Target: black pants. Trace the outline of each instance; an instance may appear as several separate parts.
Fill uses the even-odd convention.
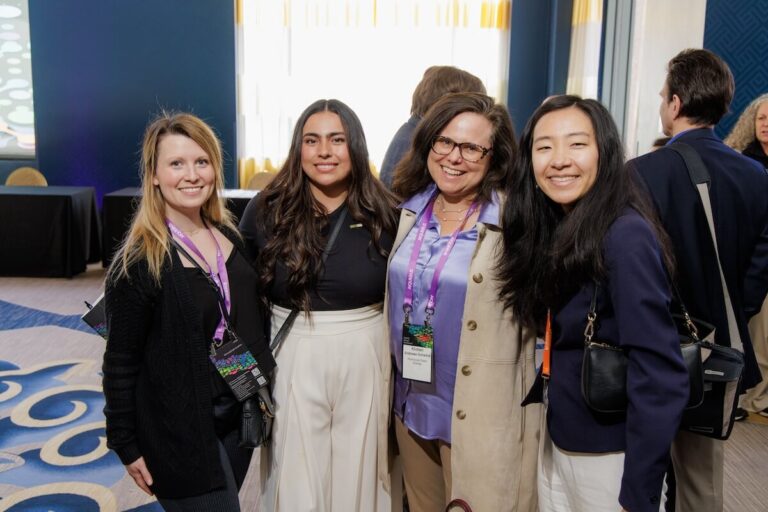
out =
[[[218,440],[220,459],[225,475],[226,487],[216,489],[201,495],[175,499],[157,499],[166,512],[240,512],[238,492],[245,478],[253,451],[237,447],[238,435],[238,430],[236,429]]]

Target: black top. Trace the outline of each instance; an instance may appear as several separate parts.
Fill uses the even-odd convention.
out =
[[[260,307],[256,291],[258,287],[256,275],[252,267],[237,250],[233,249],[226,262],[230,285],[231,303],[230,317],[233,329],[237,333],[253,332],[263,328],[263,322],[259,315],[249,314]],[[206,350],[210,350],[210,344],[221,318],[217,293],[201,270],[196,267],[185,268],[193,297],[202,315],[204,343]],[[222,436],[238,427],[241,408],[230,389],[211,361],[209,371],[214,412],[214,422],[217,435]]]
[[[173,498],[197,495],[225,485],[212,413],[213,403],[208,352],[203,316],[186,271],[175,250],[162,268],[159,285],[150,275],[146,260],[129,267],[129,278],[107,279],[105,297],[108,338],[103,365],[107,443],[126,465],[143,456],[154,481],[151,488],[160,498]],[[264,331],[264,314],[261,308],[248,309],[251,327],[238,333],[255,357],[264,373],[271,371],[275,366]],[[244,255],[245,248],[235,234],[218,227]],[[246,287],[254,301],[258,304],[256,287]]]
[[[312,311],[332,311],[354,309],[374,304],[383,301],[385,284],[387,258],[381,255],[372,242],[371,233],[359,222],[353,219],[348,212],[334,245],[327,258],[323,275],[318,279],[316,288],[309,293]],[[240,225],[240,229],[246,244],[254,255],[267,244],[267,236],[263,226],[257,225],[257,198],[253,198],[245,210]],[[287,271],[282,262],[278,261],[275,272],[275,280],[268,294],[273,303],[288,309],[292,309],[287,292]],[[329,214],[328,224],[323,230],[323,235],[327,236],[341,213],[342,207]],[[382,233],[381,247],[387,251],[391,250],[394,241],[391,235]]]
[[[751,143],[743,150],[742,154],[749,157],[758,162],[768,171],[768,156],[764,151],[762,146],[759,141],[756,139]]]

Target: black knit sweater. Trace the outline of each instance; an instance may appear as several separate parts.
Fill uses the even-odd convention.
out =
[[[129,278],[108,279],[105,293],[108,339],[103,366],[103,385],[106,402],[104,409],[108,445],[126,465],[143,456],[154,481],[152,489],[158,497],[173,498],[198,495],[225,485],[214,426],[210,379],[210,365],[203,333],[203,319],[197,308],[178,253],[173,249],[171,259],[164,264],[159,285],[153,281],[145,261],[129,268]],[[276,366],[269,350],[263,310],[255,310],[265,328],[257,332],[239,332],[266,373]],[[245,256],[245,249],[239,239],[220,227],[223,232]]]

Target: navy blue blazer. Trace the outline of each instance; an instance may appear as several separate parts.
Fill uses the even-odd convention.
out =
[[[710,193],[720,258],[745,351],[746,363],[744,385],[747,389],[761,381],[748,331],[748,319],[759,311],[768,290],[768,176],[759,164],[727,147],[709,128],[689,130],[677,139],[691,146],[699,153],[711,176]],[[716,328],[716,343],[730,345],[725,307],[715,253],[699,195],[691,183],[683,159],[674,151],[663,148],[630,161],[629,166],[635,169],[647,186],[673,244],[676,261],[676,281],[685,304],[693,316],[713,324]]]
[[[687,402],[689,391],[688,375],[682,359],[677,331],[669,311],[671,295],[658,243],[649,224],[634,210],[628,209],[610,227],[602,244],[607,277],[600,285],[597,298],[598,322],[595,339],[625,348],[629,361],[627,378],[628,406],[626,413],[608,414],[594,412],[584,403],[580,387],[586,318],[594,288],[592,283],[585,285],[561,308],[553,312],[553,336],[550,379],[548,389],[547,425],[553,443],[563,450],[599,453],[625,451],[625,460],[619,501],[624,508],[633,512],[658,511],[663,478],[669,464],[669,450]]]

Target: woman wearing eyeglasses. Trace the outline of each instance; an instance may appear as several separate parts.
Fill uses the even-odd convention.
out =
[[[459,506],[462,501],[477,511],[534,511],[536,507],[536,465],[538,413],[519,407],[535,376],[534,361],[535,338],[532,331],[524,330],[499,302],[494,261],[501,242],[500,222],[501,190],[510,177],[516,147],[511,121],[505,108],[483,94],[461,93],[444,96],[427,113],[414,133],[412,148],[395,170],[393,189],[403,199],[399,230],[390,258],[387,285],[386,313],[390,329],[390,345],[396,364],[393,404],[394,420],[411,512],[444,510],[449,502]]]

